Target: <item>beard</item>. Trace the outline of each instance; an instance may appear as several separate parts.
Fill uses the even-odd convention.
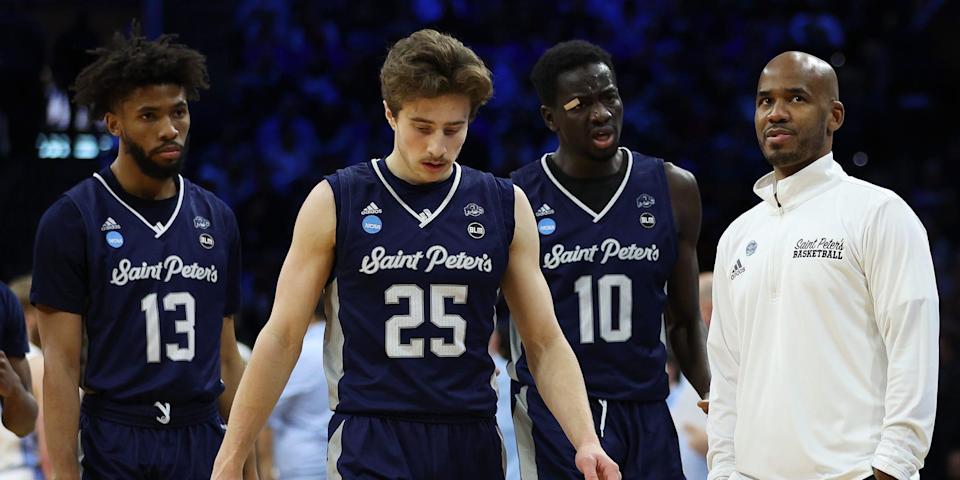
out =
[[[818,158],[827,140],[829,134],[825,120],[819,125],[817,130],[814,134],[798,139],[798,143],[796,149],[788,150],[764,149],[764,154],[769,164],[773,167],[784,167],[814,161]]]
[[[173,163],[169,165],[163,165],[151,160],[151,156],[156,153],[160,149],[170,144],[165,144],[147,153],[143,147],[124,135],[123,140],[124,147],[133,159],[142,173],[151,178],[159,180],[165,180],[173,177],[182,172],[185,157],[188,149],[189,139],[183,144],[180,157]]]

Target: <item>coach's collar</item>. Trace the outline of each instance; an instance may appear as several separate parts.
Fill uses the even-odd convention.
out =
[[[841,180],[846,174],[841,167],[835,160],[831,151],[793,175],[777,181],[773,172],[766,174],[757,181],[754,186],[754,191],[762,200],[776,211],[788,211],[829,188]]]

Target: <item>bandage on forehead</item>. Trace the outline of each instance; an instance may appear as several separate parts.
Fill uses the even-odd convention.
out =
[[[577,97],[564,104],[563,107],[565,111],[568,111],[572,109],[577,107],[581,102],[579,98]]]

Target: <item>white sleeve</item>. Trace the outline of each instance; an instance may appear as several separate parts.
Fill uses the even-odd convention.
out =
[[[729,286],[730,280],[727,276],[727,265],[723,239],[721,239],[714,268],[714,278],[712,299],[713,308],[707,343],[708,357],[712,376],[709,398],[710,407],[707,420],[709,480],[727,479],[735,472],[734,436],[737,419],[736,396],[739,371],[739,339],[737,321],[733,314]]]
[[[880,441],[871,466],[902,480],[908,479],[920,469],[929,450],[935,420],[938,374],[938,337],[939,325],[938,296],[934,271],[926,232],[919,219],[902,199],[895,197],[885,202],[869,217],[864,233],[864,267],[868,288],[872,297],[876,322],[885,347],[888,360],[886,393],[884,402],[885,412]]]

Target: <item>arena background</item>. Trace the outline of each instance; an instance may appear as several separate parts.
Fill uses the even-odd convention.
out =
[[[192,129],[185,175],[217,193],[231,205],[239,219],[244,251],[244,311],[238,322],[239,338],[250,343],[269,313],[276,278],[289,242],[295,215],[308,190],[324,175],[340,167],[390,153],[392,134],[383,118],[377,74],[390,43],[426,26],[454,34],[479,53],[494,73],[496,94],[472,125],[460,162],[504,175],[555,147],[553,136],[543,125],[528,74],[539,54],[558,41],[579,37],[601,44],[613,54],[625,110],[622,144],[676,163],[696,174],[700,184],[704,214],[699,253],[701,270],[711,270],[718,237],[731,220],[757,202],[750,189],[756,178],[769,170],[756,144],[752,121],[756,80],[765,62],[781,51],[798,48],[829,60],[837,69],[847,118],[834,143],[835,156],[848,173],[895,190],[917,211],[929,233],[941,300],[941,370],[939,408],[934,444],[923,478],[960,478],[960,359],[960,284],[960,208],[956,176],[960,159],[960,130],[958,123],[960,60],[960,4],[943,0],[881,2],[859,1],[721,1],[717,2],[565,0],[530,2],[495,0],[369,0],[105,1],[0,1],[0,281],[30,271],[34,232],[41,213],[62,191],[112,160],[117,143],[67,102],[66,88],[90,58],[83,52],[106,41],[113,30],[128,30],[130,19],[139,18],[150,38],[167,31],[208,56],[212,89],[191,105]]]

